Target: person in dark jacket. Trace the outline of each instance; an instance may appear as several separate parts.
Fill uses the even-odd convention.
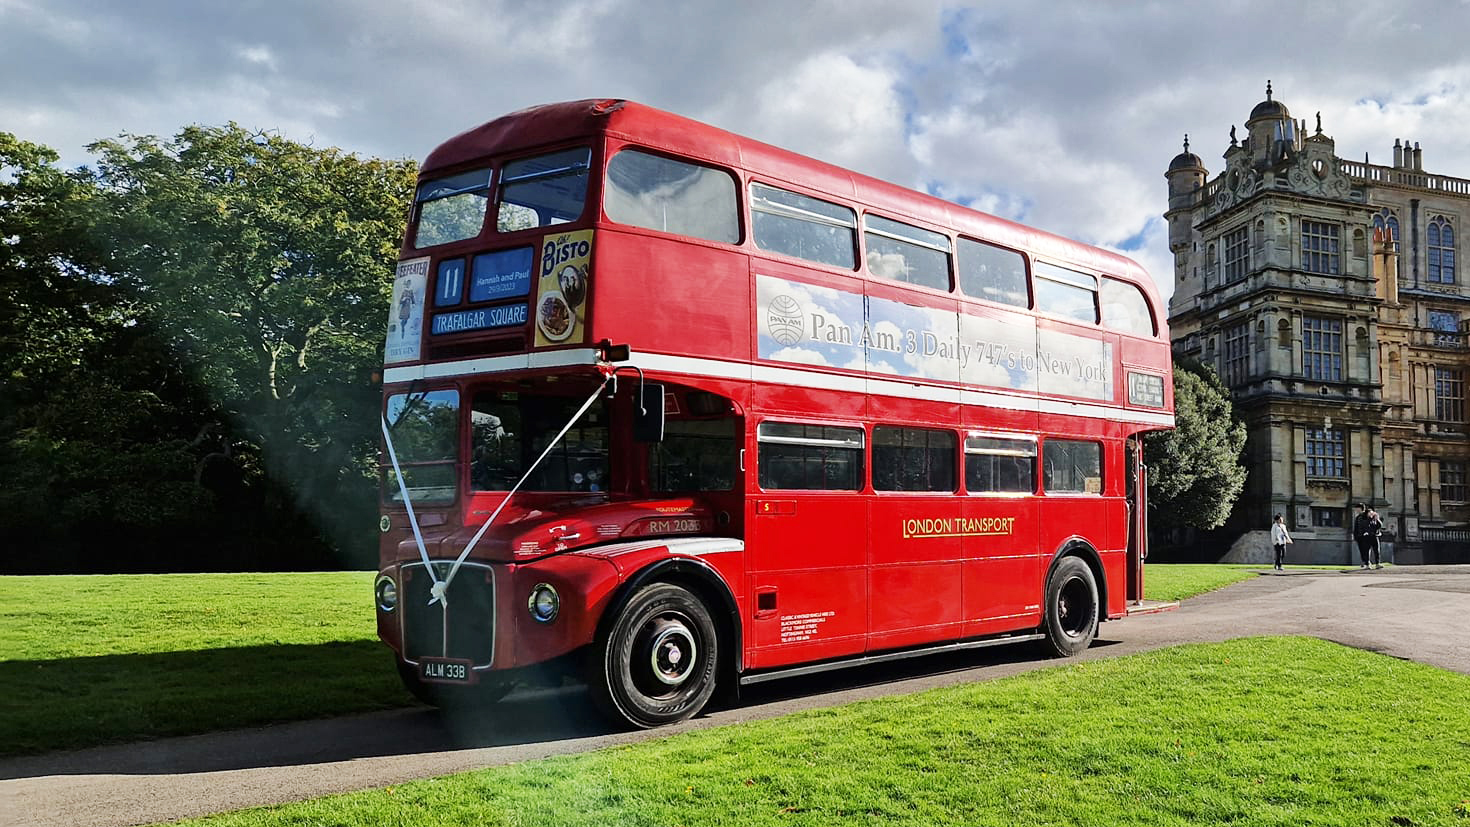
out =
[[[1375,511],[1370,511],[1366,503],[1358,503],[1360,510],[1353,523],[1353,535],[1359,549],[1361,561],[1360,569],[1382,568],[1380,561],[1379,536],[1382,524]]]

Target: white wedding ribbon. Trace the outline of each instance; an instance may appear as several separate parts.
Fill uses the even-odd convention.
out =
[[[431,565],[405,482],[404,477],[400,469],[392,441],[386,417],[380,417],[382,431],[389,456],[417,546],[421,558],[432,582],[431,593],[438,587],[439,581]]]
[[[429,605],[441,600],[447,606],[446,591],[463,562],[499,514],[522,485],[563,438],[566,434],[596,400],[611,378],[609,374],[593,392],[509,491],[499,505],[489,516],[456,559],[443,580],[435,580],[430,591],[431,597]]]

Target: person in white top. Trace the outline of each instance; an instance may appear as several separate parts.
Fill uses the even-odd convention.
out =
[[[1282,514],[1275,514],[1271,532],[1275,553],[1274,570],[1283,570],[1285,547],[1293,542],[1285,525]]]

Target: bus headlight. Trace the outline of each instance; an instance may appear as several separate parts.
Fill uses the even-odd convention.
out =
[[[389,574],[380,574],[375,583],[375,597],[377,606],[383,613],[395,611],[398,601],[398,594],[395,580]]]
[[[541,623],[548,623],[555,619],[559,612],[559,595],[551,585],[546,583],[541,583],[532,588],[528,602],[528,608],[532,618]]]

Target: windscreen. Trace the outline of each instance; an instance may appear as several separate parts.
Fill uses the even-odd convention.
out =
[[[403,486],[390,465],[384,469],[382,483],[385,500],[402,504],[404,487],[414,504],[441,504],[453,501],[456,491],[455,463],[458,443],[459,395],[454,389],[392,395],[389,399],[385,411],[391,448],[403,476]]]
[[[491,389],[475,394],[471,414],[471,454],[470,481],[472,490],[509,491],[584,402],[585,397]],[[605,402],[601,398],[584,413],[526,481],[521,490],[551,492],[606,492],[609,480],[609,424]]]

